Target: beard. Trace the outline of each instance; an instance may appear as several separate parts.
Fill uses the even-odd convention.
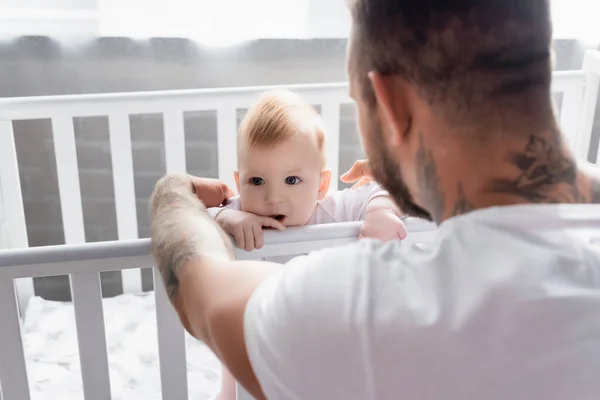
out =
[[[366,153],[371,171],[376,181],[388,192],[402,212],[406,215],[423,219],[433,221],[431,214],[422,207],[416,204],[412,195],[403,178],[400,165],[395,159],[384,142],[384,136],[380,125],[378,121],[369,118],[368,136],[366,149]]]

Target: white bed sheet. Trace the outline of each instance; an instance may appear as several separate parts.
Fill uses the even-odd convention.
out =
[[[113,400],[161,399],[154,293],[145,293],[140,295],[127,294],[103,300],[111,387]],[[48,301],[35,296],[29,303],[23,327],[24,347],[32,400],[82,400],[83,394],[73,304],[61,302]],[[221,376],[221,364],[209,348],[186,333],[188,380],[189,400],[214,399],[219,392]]]

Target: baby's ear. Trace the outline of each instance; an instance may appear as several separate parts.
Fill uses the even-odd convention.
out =
[[[239,176],[239,170],[235,170],[234,173],[234,177],[236,185],[236,190],[239,195],[240,191]]]
[[[329,169],[323,169],[325,170],[321,171],[320,177],[320,181],[318,195],[318,200],[322,200],[327,194],[329,190],[330,185],[332,176],[332,171]]]

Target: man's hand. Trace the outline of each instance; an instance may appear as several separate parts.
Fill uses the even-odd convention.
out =
[[[370,168],[368,164],[368,160],[357,160],[349,170],[340,176],[340,180],[345,183],[352,183],[356,182],[352,187],[352,189],[359,187],[368,183],[374,181]]]
[[[377,239],[384,241],[402,239],[406,238],[407,234],[406,228],[402,220],[398,216],[394,210],[386,209],[378,209],[367,214],[360,230],[360,236],[361,238],[365,237]]]
[[[234,237],[237,247],[250,251],[262,248],[264,244],[264,240],[263,227],[268,227],[282,230],[286,228],[282,223],[270,217],[266,217],[258,216],[254,214],[237,210],[223,210],[217,216],[215,220],[226,233]]]
[[[204,204],[207,208],[214,207],[218,207],[224,204],[226,200],[236,195],[232,189],[223,182],[217,179],[192,176],[190,175],[189,177],[196,195]]]
[[[193,194],[189,176],[182,174],[169,174],[159,180],[156,185],[150,199],[151,231],[152,252],[162,277],[169,297],[173,302],[179,286],[179,270],[193,258],[201,254],[223,259],[233,258],[233,249],[229,239],[214,221],[208,216],[206,208],[200,200]]]

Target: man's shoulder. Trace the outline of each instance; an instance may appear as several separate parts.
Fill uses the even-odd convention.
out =
[[[294,271],[305,276],[310,279],[315,278],[320,279],[323,277],[333,275],[338,276],[342,275],[349,276],[367,273],[373,268],[392,261],[396,264],[401,261],[400,254],[407,251],[403,243],[399,242],[389,242],[385,243],[372,239],[366,238],[355,242],[344,245],[328,248],[312,252],[310,254],[294,258],[287,263],[285,267],[288,271]]]
[[[357,346],[369,325],[369,318],[373,310],[372,303],[378,301],[372,294],[378,291],[378,283],[386,280],[380,278],[387,268],[381,262],[390,258],[380,252],[383,247],[397,247],[391,243],[387,245],[368,240],[363,241],[313,252],[308,255],[294,258],[282,267],[279,273],[262,284],[255,292],[248,303],[244,318],[245,342],[251,364],[267,397],[284,398],[292,392],[296,398],[314,398],[316,387],[328,398],[347,398],[353,394],[360,393],[359,398],[368,398],[365,382],[359,379],[350,383],[347,376],[360,376],[365,360],[365,354],[361,347]],[[391,299],[389,306],[385,306],[385,313],[393,307],[392,313],[397,314],[401,303]],[[320,383],[323,373],[316,373],[316,368],[326,373],[328,384],[324,386]],[[283,381],[287,387],[281,387]]]
[[[288,308],[285,312],[291,315],[296,311],[312,310],[313,315],[321,314],[326,320],[348,306],[348,302],[354,302],[355,298],[363,296],[370,297],[371,293],[388,284],[393,284],[393,277],[398,275],[399,271],[416,265],[414,246],[404,244],[399,241],[385,243],[375,240],[363,239],[350,244],[319,250],[306,255],[293,258],[284,265],[280,272],[256,290],[250,303],[261,304],[264,310],[265,304],[276,303],[286,303]]]
[[[384,343],[395,346],[399,335],[414,331],[413,327],[429,317],[432,309],[427,294],[429,278],[426,274],[420,274],[414,259],[415,247],[399,242],[382,243],[376,240],[364,239],[352,244],[321,250],[292,260],[282,267],[280,272],[257,289],[247,306],[244,322],[245,342],[252,366],[268,398],[290,398],[289,393],[294,393],[296,398],[315,398],[315,393],[320,393],[319,398],[371,398],[370,385],[365,378],[365,368],[372,360],[370,350]],[[327,384],[322,384],[325,375]]]

